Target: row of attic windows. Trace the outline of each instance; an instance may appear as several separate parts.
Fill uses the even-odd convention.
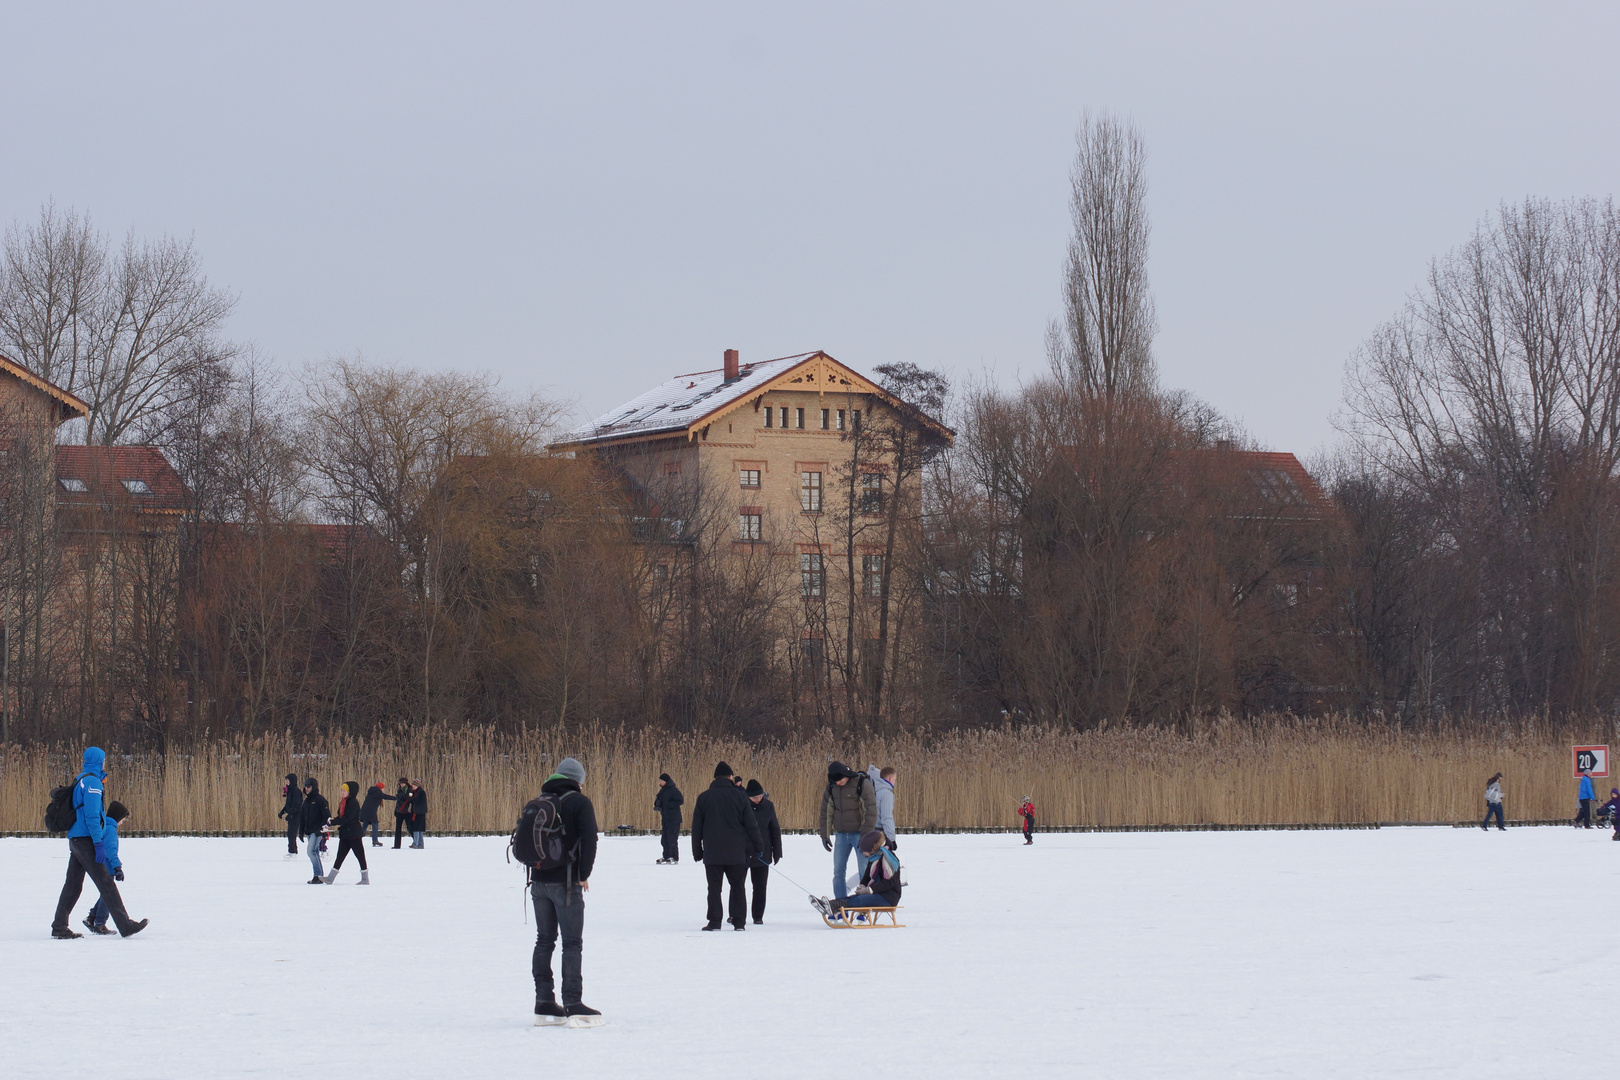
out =
[[[125,479],[120,482],[129,494],[136,495],[151,495],[152,491],[148,483],[142,479]],[[84,479],[65,477],[58,480],[65,491],[78,494],[87,493],[89,489],[88,485]]]
[[[763,426],[768,429],[779,426],[783,430],[791,428],[806,429],[806,409],[802,407],[795,408],[766,406],[762,408],[763,418]],[[830,409],[820,409],[820,430],[846,431],[846,421],[851,418],[844,409]],[[859,430],[861,421],[861,410],[852,410],[853,429]],[[775,423],[779,414],[780,423]]]

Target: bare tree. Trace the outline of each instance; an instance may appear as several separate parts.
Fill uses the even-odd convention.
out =
[[[1076,135],[1076,154],[1071,173],[1070,213],[1073,227],[1064,274],[1062,315],[1048,327],[1047,350],[1052,370],[1059,380],[1082,392],[1112,400],[1117,396],[1152,390],[1155,381],[1151,347],[1157,324],[1146,273],[1150,229],[1146,207],[1146,146],[1134,123],[1107,115],[1084,115]]]

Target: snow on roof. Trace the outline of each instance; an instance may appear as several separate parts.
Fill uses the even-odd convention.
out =
[[[761,391],[769,381],[819,353],[809,352],[741,366],[740,377],[728,384],[721,368],[678,376],[616,408],[566,435],[560,444],[580,444],[667,431],[684,431],[698,418]]]

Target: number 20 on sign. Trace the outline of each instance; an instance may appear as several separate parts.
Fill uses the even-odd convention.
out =
[[[1609,747],[1605,745],[1577,745],[1572,747],[1573,777],[1578,778],[1583,771],[1594,777],[1609,777]]]

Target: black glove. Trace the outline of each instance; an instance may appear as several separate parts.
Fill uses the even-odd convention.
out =
[[[123,868],[121,866],[114,871],[114,878],[118,881],[124,881],[125,879]]]
[[[774,864],[778,863],[782,860],[780,856],[776,856],[770,861]]]
[[[825,850],[829,852],[833,851],[833,845],[830,839],[826,837],[822,837],[822,842]]]
[[[888,845],[891,850],[897,850],[898,846],[897,841],[897,836],[888,839]]]

